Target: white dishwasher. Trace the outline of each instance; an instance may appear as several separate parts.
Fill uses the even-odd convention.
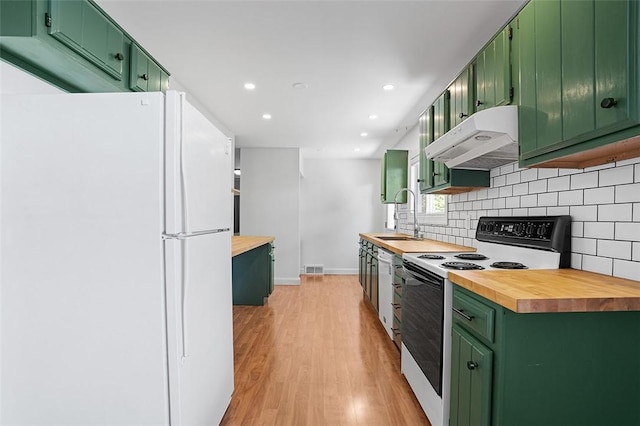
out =
[[[393,301],[393,265],[394,253],[380,248],[378,251],[378,289],[379,307],[378,305],[379,318],[389,336],[393,341],[393,321],[394,315],[392,303]]]

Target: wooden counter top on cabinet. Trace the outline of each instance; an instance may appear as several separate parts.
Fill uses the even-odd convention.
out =
[[[504,270],[458,271],[449,273],[449,280],[456,284],[517,313],[575,312],[624,311],[640,311],[640,282],[574,269],[558,269],[554,270]]]
[[[396,254],[401,255],[404,253],[417,252],[475,252],[476,248],[428,239],[413,240],[411,236],[405,234],[391,233],[377,233],[373,234],[361,233],[358,235],[362,238]],[[382,239],[379,237],[388,238],[398,237],[401,238],[410,238],[406,240],[388,240]]]
[[[271,242],[275,240],[275,237],[267,236],[232,236],[232,257],[242,254],[255,248]]]

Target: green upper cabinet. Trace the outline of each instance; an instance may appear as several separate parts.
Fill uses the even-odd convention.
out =
[[[427,191],[433,187],[433,172],[434,162],[425,156],[424,149],[428,144],[432,142],[433,134],[433,107],[429,107],[419,118],[419,188],[421,193]]]
[[[451,127],[450,124],[450,93],[447,89],[435,102],[433,106],[434,113],[433,126],[434,131],[432,141],[434,141],[445,134]],[[433,164],[433,186],[440,186],[446,184],[449,178],[449,170],[444,163],[435,161]]]
[[[640,107],[638,57],[638,42],[639,2],[632,0],[532,0],[517,16],[518,65],[520,84],[519,132],[520,144],[520,162],[522,166],[541,165],[561,167],[583,167],[623,159],[613,146],[603,151],[606,145],[640,134]]]
[[[122,79],[125,52],[124,33],[114,25],[108,17],[87,1],[50,0],[50,15],[46,17],[45,25],[50,25],[49,34],[91,62],[111,76],[118,80]]]
[[[468,67],[456,78],[448,88],[449,96],[449,111],[450,117],[449,119],[450,129],[456,126],[473,113],[473,92],[471,71],[471,67]]]
[[[384,155],[381,164],[381,203],[393,203],[397,201],[399,203],[407,203],[407,191],[403,191],[396,200],[394,198],[397,192],[401,189],[408,187],[408,151],[404,150],[387,150]]]
[[[146,53],[128,34],[91,0],[1,0],[0,5],[0,58],[69,92],[113,92],[134,90],[163,91],[167,89],[169,73]],[[141,67],[143,61],[147,80],[142,84],[130,81],[131,75],[137,75],[137,67]],[[139,52],[144,61],[132,58],[132,51]],[[135,73],[131,67],[136,66]]]
[[[143,91],[147,92],[158,91],[165,91],[168,87],[168,75],[158,66],[156,62],[152,59],[138,46],[134,42],[131,45],[131,61],[129,86],[132,91]]]
[[[475,85],[473,104],[476,112],[490,107],[510,104],[513,96],[511,63],[510,59],[511,51],[512,27],[509,25],[501,31],[494,38],[478,55],[475,59],[473,65],[473,74]]]

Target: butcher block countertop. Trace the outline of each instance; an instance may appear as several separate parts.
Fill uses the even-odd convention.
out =
[[[406,237],[411,237],[405,234],[391,233],[376,233],[374,234],[360,233],[360,237],[392,252],[400,255],[404,253],[419,252],[475,252],[477,248],[453,244],[430,239],[414,240],[384,240],[377,237],[391,237],[395,236]]]
[[[232,257],[242,254],[260,246],[267,244],[275,240],[275,237],[269,236],[232,236]]]
[[[573,269],[558,269],[554,270],[505,270],[459,271],[449,273],[449,280],[456,284],[517,313],[582,312],[617,311],[640,311],[640,282]]]

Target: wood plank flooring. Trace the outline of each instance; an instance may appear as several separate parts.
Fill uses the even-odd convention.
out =
[[[375,312],[363,298],[357,276],[301,276],[301,286],[276,286],[266,306],[234,306],[235,392],[221,425],[310,425],[430,425],[400,371],[400,358],[399,353],[385,332]]]

